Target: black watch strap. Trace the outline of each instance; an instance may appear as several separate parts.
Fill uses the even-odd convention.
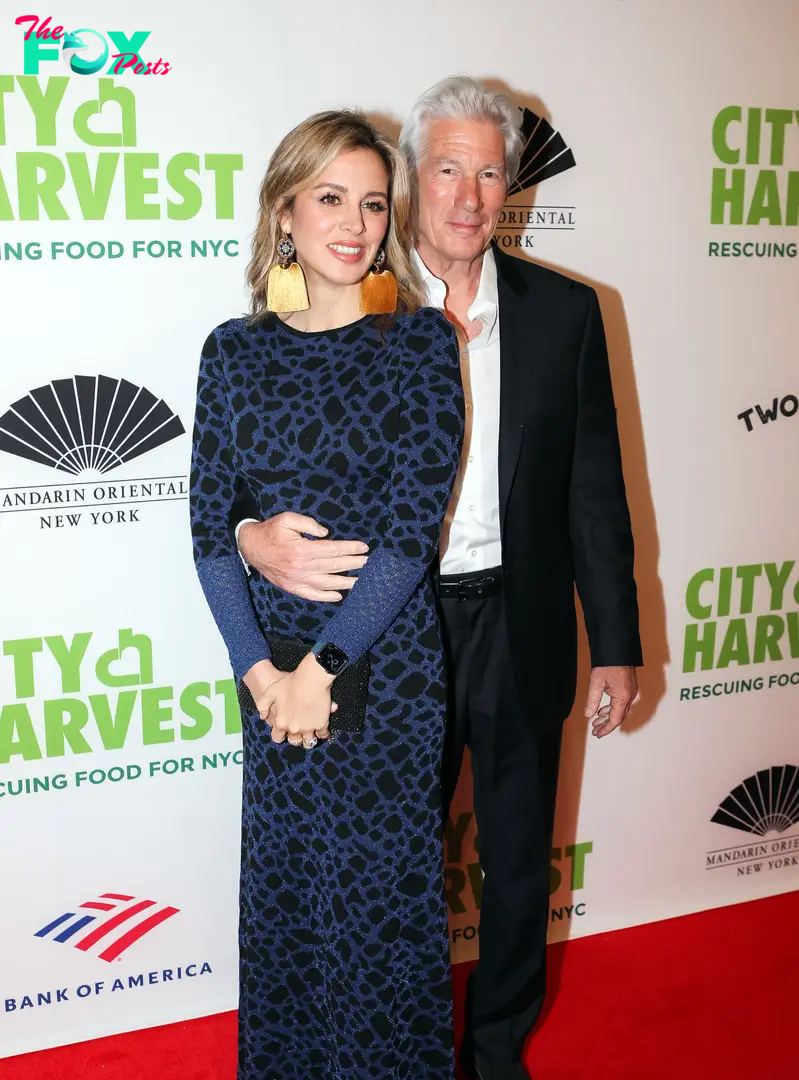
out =
[[[349,658],[345,652],[334,644],[328,642],[313,647],[312,651],[316,659],[327,673],[333,676],[341,674],[350,664]]]

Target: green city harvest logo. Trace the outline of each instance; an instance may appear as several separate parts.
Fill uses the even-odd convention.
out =
[[[712,129],[712,142],[714,153],[721,166],[713,168],[711,191],[711,225],[746,225],[797,226],[799,222],[799,170],[785,169],[786,147],[790,148],[799,162],[799,110],[779,108],[746,108],[732,104],[722,109],[715,118]]]
[[[11,697],[5,688],[13,685],[13,700],[0,700],[0,765],[129,748],[200,740],[213,732],[240,735],[241,721],[234,680],[198,681],[181,688],[168,685],[154,685],[153,644],[147,635],[121,628],[111,648],[98,647],[91,632],[75,633],[70,640],[60,635],[4,641],[0,669],[3,698]],[[43,672],[58,679],[62,696],[42,699],[39,685]],[[90,682],[95,692],[83,693]]]
[[[479,835],[474,833],[470,844],[466,838],[473,835],[474,811],[462,811],[455,820],[448,818],[444,827],[445,885],[445,897],[450,914],[454,916],[462,915],[472,910],[481,911],[483,887],[483,874],[479,859]],[[565,848],[552,846],[549,873],[549,893],[552,897],[565,885],[572,894],[585,888],[586,860],[593,851],[593,842],[568,844]],[[550,918],[553,922],[584,914],[584,903],[551,909]],[[463,933],[466,940],[475,935]]]
[[[209,198],[217,221],[234,219],[234,177],[244,169],[242,154],[179,152],[166,159],[159,153],[114,149],[138,147],[136,99],[132,89],[115,85],[114,78],[98,78],[96,94],[66,115],[64,100],[71,78],[0,75],[0,148],[7,145],[8,113],[15,110],[16,145],[24,141],[18,132],[28,129],[37,147],[57,147],[68,125],[80,141],[98,152],[67,151],[62,155],[43,150],[16,152],[13,166],[0,168],[0,221],[38,221],[43,217],[52,221],[67,221],[76,216],[88,221],[105,220],[112,194],[123,201],[126,220],[190,220],[198,215]],[[115,130],[107,130],[112,117]]]
[[[799,658],[799,577],[794,560],[779,562],[700,569],[691,578],[686,589],[686,610],[692,621],[684,628],[683,673],[772,662]]]

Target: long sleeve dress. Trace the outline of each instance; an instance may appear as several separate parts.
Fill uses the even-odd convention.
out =
[[[338,645],[353,662],[368,651],[371,671],[365,730],[342,734],[310,751],[271,743],[269,727],[255,714],[243,716],[244,763],[240,928],[239,1080],[451,1080],[453,1073],[448,938],[441,849],[439,773],[446,705],[442,645],[428,573],[455,478],[463,433],[463,401],[456,334],[441,313],[425,307],[383,329],[373,316],[334,330],[306,334],[273,317],[255,325],[236,318],[215,329],[202,352],[192,459],[190,510],[197,573],[238,679],[269,654],[265,632]],[[230,510],[240,485],[248,486],[264,518],[290,510],[311,516],[329,528],[331,538],[363,540],[370,545],[370,558],[342,603],[316,603],[289,594],[243,567],[229,529]]]

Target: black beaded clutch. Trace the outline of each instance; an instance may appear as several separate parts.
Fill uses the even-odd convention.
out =
[[[353,733],[364,731],[370,672],[369,654],[364,654],[358,661],[346,668],[342,674],[336,677],[331,689],[332,700],[338,705],[337,711],[331,715],[330,725],[331,736],[343,732]],[[271,661],[278,670],[286,672],[294,671],[310,650],[309,644],[300,640],[275,634],[266,634],[271,653]],[[241,711],[257,712],[251,692],[244,682],[240,681],[236,690]]]

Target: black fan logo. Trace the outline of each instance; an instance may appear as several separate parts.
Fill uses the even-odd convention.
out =
[[[161,400],[144,387],[140,387],[126,380],[101,375],[93,376],[77,375],[70,379],[60,379],[32,390],[12,405],[0,419],[0,450],[76,476],[88,471],[106,473],[183,434],[185,429],[178,416]]]
[[[716,823],[756,835],[764,836],[771,832],[782,833],[799,821],[799,765],[784,765],[761,771],[750,777],[732,791],[722,802],[711,820]]]
[[[522,130],[524,141],[518,173],[508,191],[509,196],[531,188],[545,180],[574,167],[576,163],[572,150],[567,146],[561,134],[546,120],[525,107],[522,111],[523,117]]]

